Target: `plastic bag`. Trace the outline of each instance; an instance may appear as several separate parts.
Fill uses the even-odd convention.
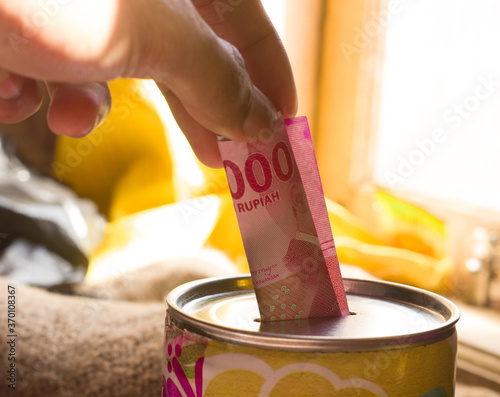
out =
[[[91,201],[80,198],[65,186],[50,178],[40,175],[29,169],[16,158],[12,142],[0,135],[0,274],[18,282],[39,286],[52,287],[57,285],[81,281],[85,275],[90,255],[102,239],[106,220],[98,213],[97,208]]]

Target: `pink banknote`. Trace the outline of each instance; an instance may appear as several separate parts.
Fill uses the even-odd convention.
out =
[[[249,265],[262,320],[266,321],[347,315],[349,311],[319,175],[311,136],[306,117],[300,117],[280,121],[272,138],[250,143],[220,141],[219,146],[227,176]]]

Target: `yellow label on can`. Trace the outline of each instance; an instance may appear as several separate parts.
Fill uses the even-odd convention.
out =
[[[353,352],[338,352],[312,353],[266,349],[226,343],[208,338],[180,329],[171,323],[166,326],[163,360],[163,396],[212,397],[252,397],[329,396],[390,397],[394,396],[409,397],[452,397],[454,393],[456,349],[456,332],[444,340],[421,346],[411,346],[411,337],[399,339],[397,345],[383,346],[376,350]]]

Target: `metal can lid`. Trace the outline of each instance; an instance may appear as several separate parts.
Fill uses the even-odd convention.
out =
[[[390,348],[394,346],[415,346],[435,343],[448,337],[455,332],[455,325],[459,318],[458,308],[451,302],[439,295],[413,287],[388,282],[354,279],[343,279],[346,291],[351,315],[340,317],[261,322],[251,279],[248,275],[228,278],[207,279],[188,283],[176,288],[168,295],[167,300],[170,319],[179,327],[210,338],[230,343],[264,348],[297,351],[322,352],[357,351]]]

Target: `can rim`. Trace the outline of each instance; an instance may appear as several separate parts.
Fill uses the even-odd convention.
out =
[[[213,339],[234,344],[262,348],[306,352],[329,352],[378,350],[399,348],[409,346],[418,346],[436,343],[449,337],[455,332],[455,326],[460,316],[459,310],[455,304],[441,295],[414,287],[386,281],[378,281],[350,278],[343,278],[344,286],[347,294],[364,296],[396,302],[403,302],[398,296],[404,291],[408,299],[404,303],[419,306],[440,315],[444,320],[442,324],[432,329],[405,335],[381,337],[356,338],[323,336],[316,336],[312,338],[305,336],[257,331],[243,330],[219,325],[184,312],[183,307],[189,302],[209,296],[211,292],[226,293],[254,290],[249,274],[235,277],[209,278],[190,282],[177,287],[168,294],[167,301],[169,317],[178,327],[204,336]]]

